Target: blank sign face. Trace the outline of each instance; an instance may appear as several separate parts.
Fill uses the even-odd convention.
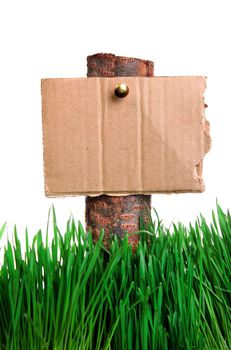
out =
[[[44,158],[45,190],[47,196],[85,195],[97,195],[101,194],[122,195],[138,193],[142,194],[178,192],[201,192],[205,189],[202,177],[202,161],[205,154],[209,149],[210,141],[208,123],[204,117],[204,100],[203,96],[206,84],[205,77],[149,77],[145,78],[127,77],[119,78],[83,78],[61,79],[42,79],[42,99]],[[114,93],[115,86],[120,83],[125,83],[129,88],[129,94],[123,98],[116,97]]]

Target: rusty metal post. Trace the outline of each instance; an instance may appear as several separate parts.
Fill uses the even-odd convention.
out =
[[[131,233],[139,230],[139,221],[141,216],[146,223],[149,220],[151,208],[151,195],[139,195],[117,196],[100,195],[95,197],[86,197],[86,226],[87,230],[92,229],[93,239],[97,240],[101,228],[104,228],[105,234],[105,244],[112,233],[117,235],[123,237],[125,231]],[[87,77],[108,77],[135,76],[146,77],[153,76],[154,66],[153,62],[135,58],[116,56],[113,54],[98,53],[87,57]],[[129,243],[134,247],[137,245],[139,238],[137,235],[129,236]]]

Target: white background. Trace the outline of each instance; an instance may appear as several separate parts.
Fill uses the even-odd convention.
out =
[[[55,1],[9,0],[0,2],[0,228],[6,220],[8,236],[12,236],[13,227],[16,222],[19,231],[19,235],[22,240],[27,225],[31,239],[39,228],[45,230],[49,206],[54,202],[60,227],[64,230],[66,220],[72,211],[75,218],[84,222],[85,197],[57,199],[47,199],[44,194],[40,79],[47,77],[86,77],[86,56],[99,52],[110,52],[119,55],[130,56],[153,60],[155,64],[155,75],[208,75],[206,101],[209,106],[206,115],[211,124],[212,148],[204,161],[204,179],[207,190],[202,194],[152,195],[152,202],[167,226],[173,221],[183,221],[186,225],[190,221],[194,221],[201,211],[211,221],[211,211],[216,205],[216,197],[224,209],[230,208],[231,168],[230,162],[231,140],[231,62],[230,39],[231,27],[229,1],[184,0],[180,1],[91,1]]]

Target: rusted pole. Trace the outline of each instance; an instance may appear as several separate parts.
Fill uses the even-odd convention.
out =
[[[92,229],[93,239],[97,240],[101,228],[104,228],[105,234],[105,244],[111,233],[121,236],[122,238],[125,232],[131,233],[139,230],[139,221],[141,216],[146,223],[149,219],[151,208],[151,195],[139,195],[117,196],[100,195],[95,197],[86,197],[86,226],[87,230]],[[153,76],[154,65],[152,61],[134,58],[117,56],[110,54],[100,53],[87,57],[87,77],[108,77],[135,76],[146,77]],[[138,235],[133,235],[128,238],[130,243],[134,248],[136,246],[139,239]]]

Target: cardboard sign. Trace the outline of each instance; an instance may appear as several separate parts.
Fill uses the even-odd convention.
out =
[[[140,78],[136,77],[98,78],[46,79],[42,80],[42,92],[45,192],[47,196],[86,195],[92,196],[103,194],[115,195],[138,194],[150,194],[158,192],[204,192],[204,184],[201,175],[203,157],[210,147],[210,141],[208,125],[204,117],[204,100],[203,95],[206,84],[205,77],[193,77],[156,77]],[[124,98],[119,98],[114,95],[114,89],[117,83],[126,83],[129,88],[129,95]]]

